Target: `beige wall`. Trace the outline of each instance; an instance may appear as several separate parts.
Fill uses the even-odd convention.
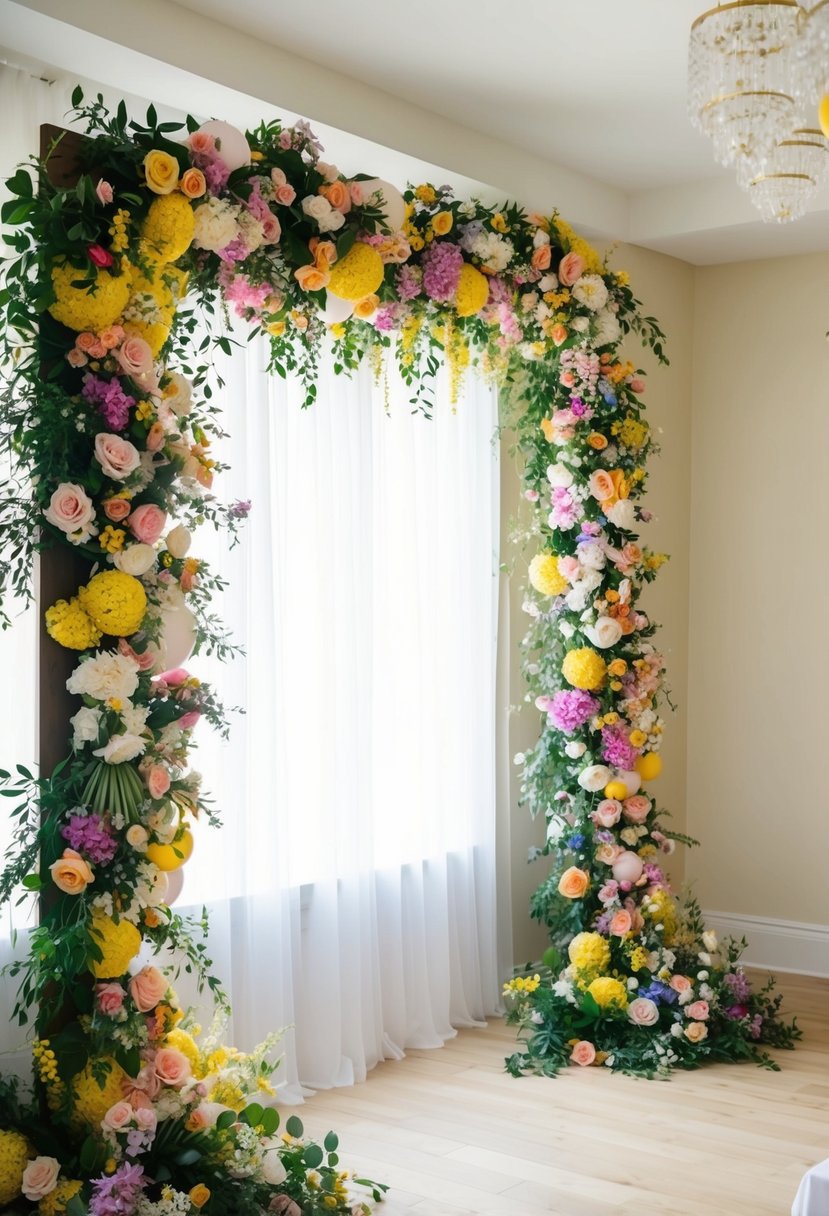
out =
[[[823,339],[829,324],[829,254],[697,269],[692,446],[690,678],[688,729],[688,827],[705,845],[692,855],[688,871],[705,908],[802,922],[827,923],[827,736],[826,689],[829,682],[829,649],[822,634],[829,623],[829,565],[826,532],[829,349]]]
[[[667,658],[669,682],[678,712],[667,715],[664,751],[665,771],[652,791],[673,814],[672,825],[684,829],[686,775],[688,591],[691,399],[694,269],[686,263],[644,249],[622,246],[613,254],[612,265],[630,272],[633,287],[646,312],[657,317],[668,335],[669,368],[662,368],[634,339],[627,344],[627,356],[649,373],[646,396],[651,426],[661,429],[661,455],[652,461],[647,504],[657,517],[646,528],[648,545],[672,553],[672,559],[646,594],[645,607],[662,626],[660,641]],[[515,566],[502,610],[502,629],[508,630],[509,664],[509,696],[501,695],[501,709],[508,703],[514,707],[509,720],[509,757],[529,746],[538,735],[539,713],[525,702],[518,647],[527,620],[521,611],[521,587],[530,554],[523,556],[508,545],[509,522],[521,508],[520,487],[514,462],[508,454],[509,436],[505,436],[502,451],[502,560]],[[527,917],[529,897],[545,873],[545,858],[527,865],[528,848],[543,841],[544,823],[531,821],[526,809],[517,807],[520,770],[510,765],[510,839],[514,960],[519,964],[539,956],[546,939],[542,930]],[[674,878],[681,878],[684,850],[679,850],[673,870]]]

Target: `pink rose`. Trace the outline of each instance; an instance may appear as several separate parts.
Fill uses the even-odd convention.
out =
[[[66,353],[66,358],[70,366],[78,368],[85,366],[88,362],[87,356],[75,347]]]
[[[570,1060],[580,1066],[585,1067],[593,1064],[596,1057],[596,1051],[594,1046],[590,1041],[580,1040],[575,1043],[571,1051]]]
[[[140,454],[133,444],[117,435],[103,432],[95,436],[95,456],[107,476],[114,480],[122,480],[127,477],[140,466]]]
[[[134,1110],[136,1124],[143,1130],[151,1132],[155,1130],[157,1125],[157,1115],[155,1111],[149,1103],[146,1105],[140,1105]]]
[[[169,790],[171,782],[170,775],[167,769],[162,765],[154,765],[150,769],[146,777],[147,786],[150,794],[153,799],[159,799]]]
[[[168,987],[168,981],[161,971],[153,965],[146,965],[129,981],[129,988],[130,994],[138,1010],[143,1013],[147,1013],[154,1009],[164,997]]]
[[[618,892],[618,885],[614,880],[610,880],[599,889],[598,896],[601,903],[605,906],[614,902]]]
[[[644,823],[651,808],[651,802],[645,795],[635,795],[624,800],[622,807],[623,815],[627,822],[638,825]]]
[[[147,435],[146,442],[147,450],[151,452],[159,452],[164,445],[166,436],[164,427],[160,421],[156,421],[152,425]]]
[[[293,186],[286,184],[277,188],[275,195],[277,203],[284,205],[290,205],[296,200],[296,192]]]
[[[124,1078],[122,1082],[122,1090],[126,1099],[136,1108],[148,1100],[156,1098],[161,1091],[161,1083],[151,1065],[146,1064],[139,1072],[135,1078]]]
[[[615,486],[612,478],[609,472],[605,470],[600,469],[594,471],[591,475],[589,480],[588,487],[591,495],[600,502],[615,496]]]
[[[269,212],[267,216],[261,221],[263,234],[263,240],[265,244],[273,244],[278,243],[281,237],[281,225],[276,216]]]
[[[615,913],[612,918],[609,930],[611,936],[625,937],[631,931],[632,923],[632,918],[630,912],[624,909]]]
[[[98,1008],[104,1015],[112,1017],[118,1015],[123,1007],[125,996],[124,990],[120,984],[115,982],[96,984],[96,999]]]
[[[598,805],[591,814],[592,821],[604,828],[609,828],[618,823],[622,812],[622,805],[617,799],[604,799]]]
[[[363,187],[363,183],[356,181],[347,182],[350,193],[352,204],[357,207],[363,206],[365,199]]]
[[[628,1005],[627,1014],[630,1021],[635,1025],[649,1027],[655,1025],[659,1018],[659,1010],[655,1002],[645,997],[641,997],[634,1000]]]
[[[118,652],[134,660],[140,671],[146,671],[155,666],[159,659],[159,652],[154,644],[148,644],[145,650],[140,653],[136,651],[123,639],[119,639],[118,648]]]
[[[21,1182],[22,1193],[30,1202],[38,1202],[55,1189],[60,1171],[60,1164],[55,1158],[44,1156],[38,1156],[29,1162],[24,1170]]]
[[[87,254],[94,265],[100,268],[108,268],[112,266],[114,261],[113,256],[108,251],[98,244],[94,244],[87,247]]]
[[[130,530],[135,538],[142,543],[152,545],[158,540],[166,528],[167,520],[167,515],[161,508],[154,504],[145,504],[136,508],[129,516],[128,523]]]
[[[581,570],[581,565],[577,558],[572,556],[562,556],[558,558],[558,569],[560,574],[571,583],[575,582]]]
[[[704,1000],[698,1000],[688,1005],[686,1011],[687,1016],[697,1021],[704,1021],[708,1019],[710,1011],[708,1002]]]
[[[154,1063],[155,1073],[162,1084],[175,1088],[181,1088],[191,1076],[191,1067],[189,1061],[183,1053],[174,1048],[161,1048],[156,1055]]]
[[[558,277],[561,284],[568,287],[572,286],[584,273],[585,265],[583,258],[578,253],[570,252],[563,257],[559,265],[558,272]]]
[[[676,974],[671,977],[669,982],[672,989],[678,993],[682,993],[691,990],[692,984],[689,978],[680,974]]]
[[[638,394],[642,394],[645,390],[645,382],[640,378],[634,378],[629,381],[629,386],[632,392]]]
[[[134,1112],[132,1106],[126,1100],[121,1100],[109,1108],[105,1114],[102,1123],[108,1128],[113,1131],[120,1131],[132,1123]]]
[[[138,335],[128,335],[115,352],[115,358],[125,375],[145,386],[157,384],[152,351],[148,343]]]
[[[197,131],[190,134],[187,141],[190,150],[194,155],[203,156],[212,156],[215,152],[215,137],[208,132]]]
[[[200,711],[190,711],[181,716],[177,721],[179,728],[183,730],[190,729],[195,726],[200,719],[201,715]]]
[[[99,201],[103,205],[110,205],[113,201],[113,189],[110,183],[100,178],[96,187],[96,195]]]
[[[130,514],[131,508],[129,500],[117,497],[105,500],[102,504],[106,517],[113,522],[119,522],[123,520]]]
[[[64,533],[70,534],[85,530],[95,517],[95,509],[92,502],[82,487],[74,483],[61,483],[52,494],[49,507],[44,512],[45,518]]]

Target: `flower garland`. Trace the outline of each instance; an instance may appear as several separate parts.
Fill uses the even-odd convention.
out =
[[[527,215],[515,205],[491,208],[427,184],[402,194],[378,179],[345,176],[319,158],[322,150],[307,124],[264,124],[246,135],[223,123],[159,124],[152,106],[143,125],[75,93],[73,102],[89,133],[76,185],[54,186],[45,160],[15,173],[1,218],[13,229],[1,296],[6,318],[1,347],[10,376],[2,404],[2,442],[15,461],[17,488],[0,503],[0,528],[12,592],[27,596],[34,553],[60,543],[91,566],[83,586],[45,610],[48,634],[79,657],[66,688],[81,701],[72,719],[71,754],[50,777],[8,776],[6,793],[17,793],[13,852],[0,880],[0,904],[22,884],[45,895],[29,956],[10,970],[22,978],[16,1013],[24,1022],[36,1006],[35,1099],[50,1110],[50,1129],[9,1084],[0,1088],[0,1206],[22,1196],[47,1214],[309,1213],[364,1210],[339,1167],[336,1136],[308,1145],[295,1118],[278,1139],[278,1113],[268,1104],[272,1041],[246,1055],[197,1038],[161,969],[136,962],[142,942],[179,951],[223,1006],[224,998],[195,929],[172,911],[170,879],[196,848],[198,817],[212,814],[188,759],[192,731],[202,717],[226,731],[226,716],[215,695],[183,666],[195,646],[226,656],[234,650],[208,605],[223,579],[190,553],[193,529],[206,520],[233,533],[251,505],[222,506],[212,495],[219,425],[210,395],[209,345],[231,349],[221,331],[192,352],[195,319],[231,309],[271,342],[271,370],[301,374],[310,405],[322,343],[333,342],[336,370],[350,370],[367,356],[380,374],[390,352],[428,415],[437,366],[446,359],[455,389],[469,363],[478,362],[514,402],[528,500],[536,504],[526,671],[547,724],[526,762],[524,792],[532,811],[546,815],[553,869],[533,905],[569,961],[547,952],[544,974],[512,980],[513,1011],[526,1047],[508,1066],[553,1072],[569,1058],[646,1072],[756,1053],[756,1041],[790,1043],[795,1032],[776,1020],[777,998],[750,993],[731,945],[716,956],[693,907],[681,912],[657,860],[674,840],[642,786],[659,774],[661,659],[638,595],[664,559],[636,543],[646,454],[655,450],[639,399],[644,382],[616,348],[631,328],[662,358],[662,331],[640,309],[623,274],[613,273],[558,215]],[[363,1181],[376,1200],[385,1188]]]

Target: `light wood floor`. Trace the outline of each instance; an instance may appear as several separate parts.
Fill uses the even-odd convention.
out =
[[[332,1127],[340,1133],[342,1162],[392,1185],[386,1216],[541,1216],[787,1216],[800,1179],[808,1167],[829,1156],[829,980],[785,976],[780,979],[788,1010],[797,1015],[805,1036],[795,1053],[779,1052],[782,1073],[772,1073],[752,1065],[717,1065],[661,1082],[614,1076],[601,1069],[568,1070],[556,1079],[508,1077],[503,1071],[503,1057],[512,1050],[513,1031],[496,1019],[482,1030],[464,1030],[440,1051],[410,1051],[404,1060],[378,1066],[363,1085],[316,1094],[300,1112],[309,1133],[320,1135]]]

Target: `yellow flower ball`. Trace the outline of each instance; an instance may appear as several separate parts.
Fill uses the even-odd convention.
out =
[[[464,263],[461,269],[454,299],[455,311],[459,317],[466,317],[475,315],[486,305],[489,295],[489,281],[479,270],[470,264]]]
[[[23,1174],[30,1158],[34,1155],[25,1137],[16,1131],[8,1130],[0,1130],[0,1207],[7,1205],[20,1196]]]
[[[84,1069],[72,1079],[72,1109],[71,1122],[76,1128],[82,1125],[99,1132],[102,1119],[111,1106],[123,1098],[122,1082],[128,1078],[126,1073],[111,1056],[95,1061],[97,1066],[104,1062],[110,1066],[102,1085],[96,1078],[92,1062],[87,1063]]]
[[[81,1191],[83,1184],[80,1180],[72,1180],[66,1179],[58,1182],[54,1190],[40,1200],[38,1207],[39,1216],[63,1216],[71,1199]]]
[[[126,328],[128,335],[134,335],[142,338],[148,343],[154,358],[158,357],[169,337],[172,325],[161,322],[148,322],[136,320],[130,322]]]
[[[610,947],[608,941],[598,933],[590,932],[583,932],[576,935],[571,941],[568,948],[568,954],[571,962],[576,969],[583,974],[598,973],[606,969],[610,962]]]
[[[194,843],[193,836],[189,829],[185,828],[181,836],[172,844],[161,844],[155,843],[148,845],[146,852],[147,858],[165,872],[171,872],[177,870],[183,866],[192,854]]]
[[[636,760],[635,765],[636,770],[644,782],[655,780],[662,773],[662,761],[659,753],[649,752],[641,756]]]
[[[79,589],[78,597],[83,608],[97,629],[110,636],[125,637],[135,633],[139,628],[147,610],[147,597],[143,586],[137,578],[117,570],[106,570],[95,575],[86,586]]]
[[[606,672],[606,663],[592,648],[586,647],[569,651],[565,656],[562,666],[562,673],[567,681],[574,687],[584,690],[594,690],[600,687],[604,680]]]
[[[351,301],[359,301],[375,293],[383,282],[384,274],[384,266],[380,256],[374,248],[362,242],[357,242],[346,255],[337,261],[331,269],[327,292],[339,298]]]
[[[139,952],[141,945],[141,935],[136,926],[123,918],[117,923],[99,909],[93,913],[90,928],[91,938],[102,952],[103,958],[90,961],[89,967],[93,975],[98,979],[117,979],[125,974],[131,961]]]
[[[628,999],[627,989],[621,981],[610,977],[603,976],[593,980],[586,990],[594,999],[601,1009],[616,1008],[622,1010],[627,1009]]]
[[[531,561],[529,567],[529,579],[532,586],[541,594],[548,596],[558,596],[568,589],[569,585],[567,581],[559,572],[557,555],[550,553],[539,553]]]
[[[157,197],[152,203],[141,230],[142,246],[148,256],[162,263],[173,262],[184,254],[192,242],[195,226],[194,210],[188,199],[179,192]]]
[[[613,780],[606,785],[604,789],[605,798],[623,801],[628,795],[627,787],[625,783],[617,780]]]
[[[145,156],[143,164],[147,188],[160,195],[168,195],[175,190],[179,180],[180,169],[178,160],[170,154],[161,150],[153,149]]]
[[[117,321],[127,304],[130,293],[130,273],[117,276],[99,268],[94,282],[95,292],[88,291],[85,286],[75,287],[71,283],[83,279],[83,272],[66,263],[62,265],[53,265],[51,273],[52,283],[56,298],[48,311],[57,321],[77,332],[86,331],[99,332],[109,327]]]
[[[47,632],[52,639],[65,648],[81,651],[96,646],[101,640],[101,632],[84,609],[77,598],[73,597],[70,601],[60,600],[45,611],[45,621]]]

